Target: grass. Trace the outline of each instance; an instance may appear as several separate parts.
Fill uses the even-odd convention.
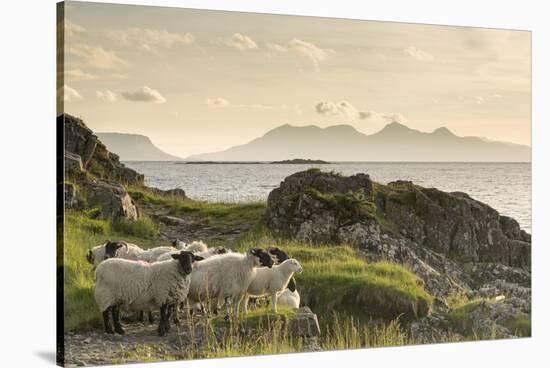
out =
[[[525,314],[517,314],[510,317],[503,322],[503,325],[511,331],[512,333],[522,337],[531,337],[531,319],[529,315]]]

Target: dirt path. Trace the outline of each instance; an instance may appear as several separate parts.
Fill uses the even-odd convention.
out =
[[[184,321],[178,326],[173,325],[169,333],[162,337],[159,336],[157,331],[158,323],[127,322],[123,324],[125,335],[116,335],[105,334],[102,329],[78,332],[70,332],[65,334],[65,357],[67,366],[80,366],[130,363],[137,362],[182,359],[189,357],[190,352],[202,348],[203,341],[202,324],[205,322],[198,317],[193,322],[195,326],[194,331],[189,326],[189,321]]]

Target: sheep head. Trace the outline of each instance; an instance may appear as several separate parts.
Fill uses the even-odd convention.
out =
[[[193,252],[186,251],[182,251],[179,253],[172,254],[173,259],[178,261],[181,270],[184,275],[189,275],[192,271],[192,269],[193,263],[198,261],[203,260],[203,257],[197,256],[192,253]]]
[[[290,258],[289,257],[288,254],[279,248],[277,247],[269,247],[267,251],[274,259],[276,264],[279,264]]]
[[[273,261],[269,253],[260,248],[252,248],[248,251],[248,255],[254,257],[255,261],[256,266],[263,266],[271,268],[273,265]]]

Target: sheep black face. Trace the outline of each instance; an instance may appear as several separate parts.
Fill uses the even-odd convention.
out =
[[[192,266],[193,262],[196,262],[204,259],[202,258],[204,257],[196,256],[191,252],[187,251],[181,251],[180,253],[172,254],[172,258],[178,261],[184,275],[189,275],[192,271]]]
[[[179,239],[175,238],[177,239],[173,239],[171,242],[171,244],[174,248],[175,247],[178,245],[179,241]]]
[[[221,246],[215,249],[214,254],[224,254],[228,253],[228,250],[225,248]]]
[[[94,264],[94,257],[92,251],[93,250],[89,250],[87,253],[86,257],[87,261],[91,264]]]
[[[277,247],[270,247],[268,248],[268,252],[274,259],[276,264],[280,264],[281,263],[289,258],[288,254],[279,248]]]
[[[124,242],[119,241],[117,242],[113,242],[109,240],[107,240],[105,244],[105,248],[104,259],[105,260],[116,257],[117,253],[117,251],[121,248],[125,246],[127,247],[126,243]]]
[[[267,252],[260,248],[252,248],[249,252],[256,257],[259,261],[261,266],[267,267],[270,268],[273,266],[273,260],[269,254]]]

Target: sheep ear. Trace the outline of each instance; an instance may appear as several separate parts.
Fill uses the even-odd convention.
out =
[[[197,262],[200,261],[204,260],[204,257],[198,256],[193,256],[193,260]]]

